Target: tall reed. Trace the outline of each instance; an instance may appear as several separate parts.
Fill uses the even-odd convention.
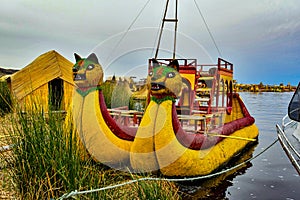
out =
[[[12,177],[16,193],[18,194],[18,198],[25,199],[44,199],[57,198],[66,193],[76,190],[87,190],[112,185],[132,179],[130,174],[111,169],[99,163],[94,162],[91,158],[82,159],[82,149],[78,143],[79,139],[70,122],[66,123],[63,115],[51,112],[46,113],[37,105],[33,104],[32,108],[25,111],[17,108],[17,113],[11,117],[12,128],[10,131],[11,140],[9,141],[15,145],[8,160],[7,158],[10,175]],[[171,183],[157,181],[159,182],[146,182],[124,186],[120,188],[102,191],[75,197],[82,199],[178,199],[177,188]]]
[[[12,108],[12,99],[11,94],[8,87],[7,82],[1,81],[0,82],[0,116],[2,116],[7,113],[11,112]]]

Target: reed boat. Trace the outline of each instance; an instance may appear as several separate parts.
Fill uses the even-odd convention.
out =
[[[137,128],[125,126],[117,122],[110,114],[106,106],[101,88],[103,81],[103,71],[102,67],[99,63],[96,55],[92,53],[86,58],[82,58],[77,54],[75,52],[75,58],[76,62],[73,68],[74,81],[76,85],[76,89],[73,96],[72,105],[72,113],[67,115],[71,115],[72,121],[84,147],[93,158],[98,161],[111,167],[117,168],[118,169],[129,165],[129,154],[131,145]]]
[[[258,129],[253,118],[248,111],[239,94],[234,91],[233,84],[233,64],[221,58],[214,64],[199,64],[197,59],[177,59],[174,46],[173,58],[157,58],[159,47],[158,43],[155,57],[149,60],[147,82],[147,106],[143,112],[133,110],[107,109],[101,90],[101,85],[103,81],[103,71],[95,54],[92,54],[85,59],[75,54],[76,62],[73,68],[75,85],[77,85],[73,100],[73,108],[72,113],[75,125],[82,142],[91,156],[97,161],[119,169],[124,168],[136,173],[153,172],[159,172],[166,176],[175,176],[184,177],[205,175],[221,168],[232,158],[253,143],[255,143],[258,136]],[[178,20],[174,19],[166,19],[166,14],[168,7],[168,0],[162,23],[169,22],[175,23],[175,34]],[[122,118],[123,124],[118,120]],[[177,12],[177,0],[176,2],[176,14]]]
[[[277,131],[277,135],[282,147],[286,154],[298,173],[299,175],[300,173],[300,81],[299,83],[296,90],[291,99],[288,108],[288,114],[287,114],[283,117],[281,126],[278,124],[276,124]]]
[[[211,173],[227,163],[231,158],[240,152],[249,144],[254,142],[258,135],[258,129],[254,123],[254,119],[249,113],[241,98],[237,93],[233,92],[232,83],[233,65],[221,58],[216,66],[210,65],[209,71],[204,71],[204,66],[197,64],[196,60],[179,59],[177,70],[171,70],[169,66],[161,62],[154,64],[150,61],[149,73],[151,85],[150,93],[152,97],[139,126],[134,140],[130,150],[130,155],[131,167],[137,172],[143,172],[159,170],[163,174],[167,176],[192,176],[205,175]],[[172,78],[166,78],[170,72],[181,78],[177,78],[178,83]],[[183,85],[181,91],[176,91],[177,85]],[[179,97],[176,92],[181,93]],[[206,83],[205,87],[201,86]]]

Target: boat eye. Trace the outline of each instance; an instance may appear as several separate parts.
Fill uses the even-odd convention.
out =
[[[172,78],[175,77],[175,73],[174,72],[171,72],[167,73],[166,77],[168,78]]]
[[[95,65],[91,64],[87,66],[87,70],[91,70],[95,67],[93,66]]]
[[[149,74],[149,76],[152,76],[153,75],[153,71],[150,71]]]

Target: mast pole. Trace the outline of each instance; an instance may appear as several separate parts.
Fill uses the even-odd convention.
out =
[[[164,26],[164,24],[167,12],[169,1],[170,0],[167,0],[166,6],[165,9],[163,18],[160,30],[160,33],[157,45],[157,47],[155,55],[155,59],[157,58],[160,45],[162,34]]]
[[[166,17],[169,4],[169,0],[167,0],[165,9],[164,14],[162,21],[162,25],[161,25],[159,37],[157,45],[157,47],[155,55],[155,59],[157,58],[160,46],[162,35],[162,34],[164,27],[165,22],[175,22],[174,31],[174,38],[173,55],[173,59],[175,59],[176,55],[176,49],[177,31],[177,27],[178,19],[177,15],[178,5],[178,0],[175,0],[175,17],[172,19],[167,19]]]
[[[173,59],[175,59],[176,53],[176,43],[177,39],[176,41],[177,37],[177,28],[178,20],[177,16],[178,4],[178,0],[176,0],[175,11],[175,26],[174,30],[175,28],[174,33],[174,44],[173,55]]]

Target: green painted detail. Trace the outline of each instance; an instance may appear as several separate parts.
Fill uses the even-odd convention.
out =
[[[159,67],[155,67],[153,70],[153,76],[155,77],[159,77],[157,78],[161,77],[165,77],[169,72],[174,72],[175,70],[173,68],[164,66],[157,66]]]
[[[89,65],[93,65],[97,64],[87,59],[81,59],[77,61],[73,67],[73,69],[82,70],[87,70],[87,68]]]
[[[89,93],[97,90],[101,90],[102,89],[101,86],[95,86],[97,87],[84,88],[84,90],[80,89],[82,88],[77,88],[76,91],[83,97],[87,96]]]
[[[158,104],[160,104],[165,101],[170,100],[173,102],[177,101],[176,100],[175,98],[170,96],[166,96],[161,98],[158,98],[153,96],[152,95],[151,100],[157,103]]]

